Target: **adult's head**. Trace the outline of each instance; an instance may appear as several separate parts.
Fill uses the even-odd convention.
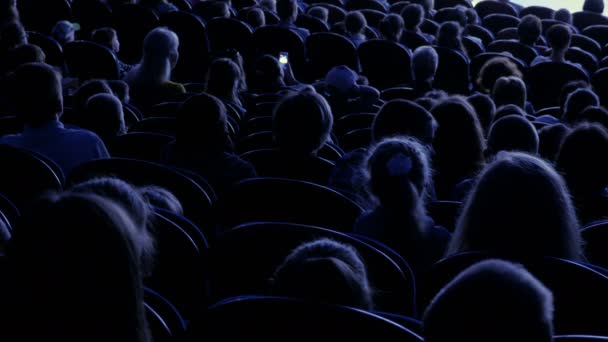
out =
[[[23,44],[27,44],[27,34],[21,22],[13,20],[4,23],[0,23],[0,53],[4,54],[11,49]]]
[[[102,140],[107,141],[118,136],[126,133],[126,128],[122,104],[118,98],[111,94],[98,94],[91,97],[87,102],[83,120],[86,128],[96,133]]]
[[[522,79],[523,75],[516,64],[506,57],[495,57],[485,62],[479,72],[477,82],[482,91],[489,93],[492,91],[495,83],[500,77],[509,76],[514,76]]]
[[[7,70],[13,71],[14,70],[21,65],[29,63],[44,63],[46,59],[46,56],[42,49],[36,45],[30,44],[21,44],[14,48],[9,50],[5,63],[6,61]]]
[[[437,52],[432,47],[428,46],[421,46],[416,49],[413,54],[411,61],[411,65],[412,73],[414,80],[418,83],[427,83],[431,84],[435,77],[439,62],[439,58]]]
[[[249,24],[252,28],[256,29],[258,28],[266,25],[265,15],[263,10],[262,9],[258,7],[253,7],[255,8],[252,8],[247,11],[246,20],[247,24]]]
[[[183,215],[183,208],[181,203],[177,197],[173,193],[166,189],[162,187],[153,185],[147,185],[138,189],[142,196],[153,209],[158,208],[162,209],[178,214]]]
[[[502,152],[480,173],[476,184],[464,206],[448,249],[448,255],[469,251],[484,251],[492,254],[516,257],[550,256],[580,261],[583,256],[577,216],[564,180],[550,165],[538,158],[517,152]]]
[[[223,100],[231,102],[240,105],[240,103],[238,91],[242,76],[241,71],[237,64],[227,58],[220,58],[213,61],[210,66],[207,76],[206,91],[210,94],[215,96]]]
[[[449,21],[441,24],[438,31],[437,36],[437,45],[441,47],[449,48],[462,53],[466,56],[466,51],[462,43],[462,30],[459,24],[455,22]]]
[[[522,44],[529,45],[534,45],[538,40],[542,33],[542,27],[541,20],[535,15],[530,14],[523,17],[518,25],[517,29],[519,40]]]
[[[112,90],[108,84],[106,80],[94,79],[85,82],[77,89],[72,98],[72,108],[78,113],[86,111],[86,105],[89,99],[93,96],[99,94],[113,94]]]
[[[608,130],[608,111],[604,107],[598,106],[589,106],[582,111],[575,122],[583,122],[596,123],[600,125],[604,128]]]
[[[307,10],[307,14],[320,20],[326,23],[328,22],[329,12],[329,10],[323,7],[319,6],[313,6]]]
[[[297,0],[276,0],[276,11],[281,21],[291,23],[295,22],[298,12],[298,7]]]
[[[539,139],[539,156],[544,159],[550,162],[554,162],[556,158],[562,143],[565,138],[569,133],[571,129],[567,126],[562,124],[553,124],[555,125],[546,126],[542,128],[538,131]]]
[[[475,110],[478,119],[482,128],[484,135],[486,135],[494,119],[496,112],[496,107],[494,102],[491,97],[485,94],[477,93],[468,97],[467,100]]]
[[[431,114],[425,109],[419,105],[411,101],[397,99],[386,102],[381,108],[374,119],[372,126],[372,136],[374,141],[379,142],[386,138],[398,136],[408,136],[415,139],[428,146],[432,145],[433,140],[437,127],[437,123]]]
[[[554,16],[554,20],[556,20],[564,23],[570,25],[572,24],[572,16],[571,12],[568,9],[562,8],[555,11]]]
[[[215,152],[222,152],[231,146],[231,142],[228,132],[226,108],[222,101],[212,95],[206,93],[202,93],[186,100],[176,114],[177,120],[176,142],[180,149],[191,151],[194,153]]]
[[[541,342],[551,342],[553,338],[553,297],[550,291],[538,280],[521,266],[501,260],[488,260],[476,264],[466,269],[444,287],[434,298],[424,314],[423,323],[423,334],[425,341],[431,342],[458,341],[486,341],[507,342],[519,339]]]
[[[492,95],[495,105],[499,107],[505,105],[512,104],[524,109],[525,107],[527,99],[526,86],[521,78],[520,78],[514,76],[500,77],[495,83],[492,91]]]
[[[285,97],[275,108],[273,118],[273,130],[275,139],[279,147],[282,151],[298,155],[314,155],[327,141],[333,125],[333,118],[330,106],[322,96],[313,91],[302,91],[297,94]]]
[[[117,34],[116,30],[112,28],[108,27],[105,27],[94,30],[91,35],[91,40],[94,42],[106,47],[116,53],[120,52],[120,45]]]
[[[493,124],[488,134],[486,156],[492,156],[502,151],[518,151],[528,153],[535,156],[538,152],[539,138],[535,128],[527,119],[521,116],[513,115],[509,115],[498,120]]]
[[[149,341],[143,301],[143,289],[139,259],[137,253],[137,229],[124,209],[109,200],[96,195],[67,193],[46,196],[34,204],[24,216],[14,233],[12,243],[7,254],[10,272],[11,298],[6,299],[13,303],[10,320],[14,319],[18,322],[28,321],[34,329],[18,329],[19,338],[31,340],[50,337],[61,340],[85,340],[92,341],[123,340],[143,342]],[[11,330],[12,324],[7,323],[7,330]]]
[[[29,63],[21,66],[16,69],[12,78],[11,90],[14,103],[18,114],[27,125],[34,126],[40,126],[51,120],[55,120],[63,111],[63,102],[61,78],[57,71],[47,64],[39,63]]]
[[[149,32],[146,36],[143,43],[143,56],[137,71],[137,79],[135,83],[143,82],[142,86],[147,86],[152,87],[160,85],[170,80],[172,70],[177,64],[179,57],[179,38],[174,32],[164,27],[159,27]]]
[[[571,81],[567,83],[561,88],[559,98],[560,108],[560,112],[564,114],[565,108],[565,104],[568,97],[571,93],[579,89],[590,89],[590,85],[586,81],[580,80],[575,81]]]
[[[599,99],[597,95],[590,89],[583,89],[585,88],[576,90],[568,95],[564,106],[563,121],[569,124],[573,124],[579,120],[580,116],[584,109],[590,106],[599,106]]]
[[[399,42],[404,29],[404,22],[401,16],[391,13],[386,16],[380,21],[379,26],[379,30],[383,38],[390,41],[395,42]]]
[[[603,14],[604,10],[604,1],[602,0],[585,0],[583,6],[583,11],[587,11],[596,13],[601,14]]]
[[[433,12],[434,12],[434,0],[413,0],[412,3],[421,5],[424,11],[424,15],[427,17],[431,17]]]
[[[368,282],[365,264],[355,249],[351,246],[328,239],[322,239],[305,243],[293,250],[276,270],[272,279],[273,294],[301,298],[318,302],[344,305],[368,310],[373,307],[372,291]]]
[[[420,4],[412,3],[403,8],[401,12],[401,17],[403,18],[405,29],[411,31],[416,31],[422,23],[424,19],[424,8]]]
[[[557,24],[548,29],[546,35],[548,43],[554,51],[563,51],[567,50],[570,46],[571,41],[572,33],[571,29],[567,26],[563,24]]]
[[[66,20],[62,20],[57,22],[53,28],[51,32],[51,36],[58,42],[63,45],[64,44],[74,41],[76,32],[80,29],[80,25]]]
[[[363,15],[360,11],[352,11],[348,12],[344,20],[346,31],[349,35],[362,34],[364,30],[367,25],[367,21]]]
[[[258,91],[266,92],[273,91],[277,88],[285,85],[284,80],[284,71],[277,58],[271,55],[264,55],[259,57],[255,65],[255,71],[254,84]]]

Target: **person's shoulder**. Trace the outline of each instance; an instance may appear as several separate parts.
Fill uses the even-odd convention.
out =
[[[169,92],[176,93],[185,93],[186,91],[185,86],[180,83],[173,82],[171,81],[167,81],[162,85],[163,89]]]
[[[101,139],[94,132],[84,129],[76,127],[66,127],[65,129],[64,127],[64,132],[75,138],[79,139],[83,141],[97,142],[101,142]]]

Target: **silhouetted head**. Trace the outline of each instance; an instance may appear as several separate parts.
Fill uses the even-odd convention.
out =
[[[541,20],[535,15],[530,14],[523,17],[518,25],[517,29],[519,40],[522,44],[529,45],[534,45],[538,40],[542,33],[542,27]]]
[[[438,68],[439,62],[439,58],[437,52],[432,47],[428,46],[422,46],[417,48],[414,52],[412,56],[411,63],[412,74],[415,81],[419,83],[424,82],[432,83],[435,77]]]
[[[327,239],[322,239],[305,243],[293,250],[276,270],[272,280],[273,294],[301,298],[319,302],[344,305],[367,310],[371,309],[373,305],[372,292],[368,283],[366,268],[364,263],[354,248],[348,245]]]
[[[515,115],[511,115],[502,118],[494,122],[489,132],[487,144],[486,157],[492,156],[502,151],[514,151],[525,152],[535,156],[538,152],[539,139],[535,128],[526,118]]]
[[[513,104],[509,104],[498,107],[495,114],[494,121],[496,121],[507,116],[516,115],[522,117],[526,117],[526,114],[524,110],[520,107]]]
[[[571,129],[567,126],[562,124],[553,124],[555,125],[546,126],[542,128],[538,131],[539,139],[539,156],[544,159],[550,162],[554,162],[556,158],[562,143],[565,138],[569,133]]]
[[[212,95],[206,93],[202,93],[186,100],[177,113],[177,124],[176,139],[177,145],[193,152],[198,150],[198,154],[212,151],[221,152],[230,147],[231,144],[228,132],[227,125],[226,107],[219,99]]]
[[[378,27],[381,34],[384,39],[395,42],[399,42],[404,29],[404,23],[402,17],[396,14],[392,13],[384,17],[380,22]]]
[[[608,130],[608,111],[604,107],[598,106],[589,106],[582,111],[575,122],[585,122],[596,123],[602,126],[603,128]]]
[[[476,264],[466,269],[444,287],[435,297],[425,312],[423,320],[423,335],[426,342],[464,341],[479,342],[485,341],[508,342],[521,339],[526,341],[549,342],[553,341],[553,297],[551,292],[538,280],[521,266],[501,260],[487,260]]]
[[[319,6],[313,6],[307,10],[307,14],[320,20],[326,23],[328,22],[329,12],[329,10],[323,7]]]
[[[509,76],[514,76],[520,78],[524,77],[516,64],[506,57],[494,57],[489,60],[483,65],[478,74],[477,83],[482,90],[487,93],[491,92],[495,83],[500,77]]]
[[[590,89],[590,85],[586,81],[580,80],[572,81],[567,83],[561,88],[559,97],[560,109],[561,113],[565,113],[565,104],[568,97],[571,93],[579,89]]]
[[[418,28],[422,23],[424,19],[425,14],[424,9],[420,4],[413,3],[404,7],[401,13],[401,16],[403,19],[406,30],[414,31],[418,29]]]
[[[276,0],[276,11],[281,21],[293,23],[297,19],[298,9],[297,0]]]
[[[487,134],[496,114],[496,107],[491,97],[485,94],[478,93],[472,95],[467,98],[467,100],[475,110],[476,114],[481,126],[485,136]]]
[[[259,57],[255,65],[255,78],[254,78],[256,86],[263,91],[271,91],[268,89],[273,89],[277,87],[284,86],[284,72],[277,58],[271,55],[264,55]]]
[[[179,57],[179,38],[174,32],[164,27],[158,27],[149,32],[146,36],[143,43],[143,56],[141,62],[135,69],[131,71],[126,80],[132,86],[135,84],[142,87],[156,87],[170,80],[172,70],[177,64]]]
[[[604,10],[604,1],[602,0],[585,0],[583,6],[583,11],[587,11],[596,13],[601,14],[603,14]]]
[[[571,29],[567,26],[562,24],[557,24],[548,29],[546,35],[547,41],[551,48],[557,51],[561,51],[566,50],[570,47],[572,33]]]
[[[43,125],[48,121],[56,119],[63,112],[63,99],[61,77],[51,66],[41,63],[28,63],[17,68],[14,73],[9,91],[10,91],[18,114],[26,125],[35,126]]]
[[[344,20],[345,26],[347,33],[351,35],[364,33],[363,32],[367,25],[367,21],[363,15],[360,11],[352,11],[348,12]]]
[[[21,22],[14,20],[6,22],[0,23],[0,50],[3,54],[11,49],[23,44],[27,44],[27,34]]]
[[[120,49],[120,45],[117,34],[116,30],[110,27],[102,27],[104,28],[99,28],[93,31],[91,35],[91,41],[106,47],[112,51],[118,53]]]
[[[555,20],[571,25],[572,23],[572,16],[571,12],[568,9],[562,8],[555,11],[554,16],[554,20]]]
[[[434,0],[413,0],[412,3],[421,5],[424,11],[424,15],[427,17],[431,17],[431,12],[434,11]]]
[[[219,98],[225,100],[232,102],[236,104],[240,104],[238,93],[239,89],[239,84],[242,77],[240,67],[231,60],[227,58],[220,58],[213,61],[210,66],[207,75],[206,92]]]
[[[139,187],[139,191],[143,197],[151,207],[155,208],[159,208],[178,214],[183,215],[183,209],[181,203],[177,197],[173,193],[166,189],[162,187],[153,185],[148,185],[140,188]]]
[[[448,250],[448,255],[469,251],[482,251],[497,255],[505,255],[515,257],[550,256],[580,261],[583,256],[577,216],[564,180],[550,165],[538,158],[517,152],[501,152],[481,173],[474,188],[468,198],[459,219]]]
[[[433,140],[437,127],[437,123],[433,117],[427,110],[413,102],[405,100],[392,100],[385,103],[381,108],[375,118],[372,125],[372,135],[374,141],[379,142],[385,138],[396,136],[410,136],[429,146],[432,145]]]
[[[599,99],[597,95],[590,89],[578,89],[568,95],[564,106],[563,121],[569,124],[573,124],[580,120],[580,116],[584,109],[590,106],[599,106]]]
[[[84,128],[88,129],[96,133],[102,140],[107,141],[110,139],[126,133],[126,128],[122,104],[118,98],[111,94],[98,94],[91,97],[87,102],[85,113],[85,118],[83,118]]]
[[[266,25],[265,16],[264,12],[261,8],[256,7],[249,9],[247,12],[246,21],[253,29],[257,29],[258,28]]]
[[[438,31],[437,36],[437,46],[448,48],[458,51],[462,53],[466,56],[466,51],[462,44],[462,30],[459,24],[455,22],[449,21],[441,24]]]
[[[18,67],[24,64],[31,63],[44,63],[46,59],[46,56],[42,49],[36,45],[30,44],[22,44],[10,50],[8,53],[6,62],[7,70],[13,71]]]
[[[520,78],[514,76],[500,77],[495,83],[492,91],[492,95],[495,105],[499,107],[508,104],[514,104],[521,108],[524,108],[527,100],[526,86],[521,78]]]
[[[302,91],[297,94],[285,97],[275,108],[273,118],[273,131],[276,142],[280,150],[302,156],[314,155],[327,141],[333,125],[333,118],[330,106],[322,96],[312,91]]]

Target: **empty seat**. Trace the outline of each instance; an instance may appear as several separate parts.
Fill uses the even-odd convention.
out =
[[[491,14],[483,18],[483,26],[495,34],[496,34],[501,30],[507,28],[513,27],[517,27],[520,21],[520,19],[515,16],[504,14]]]
[[[410,83],[412,78],[411,74],[410,63],[411,56],[409,51],[398,44],[383,40],[368,40],[359,46],[358,51],[363,75],[367,77],[371,85],[381,89],[384,89]]]
[[[357,50],[355,46],[351,41],[344,37],[334,33],[324,32],[326,33],[314,33],[307,38],[306,43],[306,50],[310,65],[310,71],[314,80],[324,78],[328,71],[333,67],[341,65],[345,65],[353,70],[357,71],[359,62],[357,56]]]

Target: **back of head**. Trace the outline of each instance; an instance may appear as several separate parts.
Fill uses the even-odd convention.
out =
[[[495,105],[500,107],[501,106],[509,104],[514,104],[521,108],[524,108],[527,100],[526,86],[521,78],[519,78],[514,76],[500,77],[495,83],[492,91],[492,95]]]
[[[535,15],[530,14],[523,17],[518,25],[517,30],[520,42],[527,45],[532,45],[537,42],[539,38],[542,33],[542,27],[541,20]]]
[[[504,255],[514,257],[527,257],[550,256],[580,261],[582,254],[578,220],[565,183],[561,176],[549,165],[540,159],[517,152],[502,152],[497,155],[496,159],[485,168],[478,177],[477,183],[468,198],[459,219],[448,250],[448,255],[468,251],[484,251],[496,255]]]
[[[585,0],[583,6],[583,11],[593,12],[599,14],[603,14],[604,10],[604,1],[602,0]]]
[[[585,122],[596,123],[602,126],[603,128],[608,130],[608,111],[604,107],[598,106],[589,106],[582,111],[579,116],[577,122]]]
[[[360,11],[352,11],[346,14],[344,21],[347,32],[352,35],[355,34],[361,34],[367,25],[367,21],[363,15]]]
[[[11,319],[21,320],[25,318],[34,329],[19,329],[19,337],[34,340],[42,337],[68,341],[85,340],[91,341],[124,340],[143,342],[148,341],[143,302],[143,288],[139,263],[136,251],[135,227],[124,210],[110,201],[96,195],[67,193],[60,195],[51,195],[39,200],[22,219],[19,229],[15,231],[12,244],[7,255],[12,272],[11,283],[14,287],[12,294],[17,306],[11,312]]]
[[[555,50],[560,51],[565,50],[570,47],[572,33],[571,29],[567,26],[562,24],[557,24],[548,29],[546,34],[547,40],[551,48]]]
[[[241,76],[240,68],[231,60],[227,58],[218,58],[211,63],[208,70],[206,88],[207,93],[229,101],[235,101],[238,97],[238,87]]]
[[[279,85],[283,83],[284,72],[277,58],[271,55],[264,55],[259,57],[255,65],[255,78],[257,82],[266,85]]]
[[[46,59],[46,56],[42,49],[36,45],[30,44],[22,44],[9,51],[6,62],[8,70],[11,71],[24,64],[31,63],[44,63]]]
[[[566,24],[572,25],[572,16],[571,12],[568,9],[562,8],[555,11],[554,16],[554,20],[560,21]]]
[[[143,56],[140,64],[135,70],[127,79],[132,87],[134,83],[144,87],[152,87],[157,86],[170,79],[172,69],[176,66],[179,56],[179,38],[174,32],[164,27],[157,27],[148,33],[145,38],[143,44]]]
[[[556,162],[556,167],[564,176],[571,190],[575,196],[582,194],[602,194],[608,182],[608,159],[601,154],[608,149],[608,133],[603,127],[596,124],[583,123],[573,129],[565,138],[561,146]]]
[[[422,46],[417,48],[414,52],[411,60],[411,64],[412,72],[414,79],[418,82],[428,81],[430,82],[434,79],[438,66],[439,62],[439,58],[437,52],[432,47],[428,46]]]
[[[266,25],[265,16],[265,15],[262,9],[260,8],[255,7],[248,10],[247,13],[246,22],[255,29],[256,28],[261,27]]]
[[[412,30],[417,29],[424,19],[424,9],[421,5],[413,3],[408,5],[404,7],[401,13],[404,23],[406,30]]]
[[[177,113],[177,122],[176,141],[179,147],[196,150],[199,153],[206,151],[222,152],[229,146],[230,142],[227,127],[226,107],[219,99],[212,95],[206,93],[202,93],[186,100]]]
[[[423,335],[426,342],[462,341],[481,342],[485,341],[508,342],[516,340],[543,342],[551,342],[553,338],[553,296],[547,288],[522,267],[505,261],[495,260],[488,260],[476,264],[466,269],[443,288],[435,297],[425,312],[423,320]]]
[[[12,97],[15,102],[15,107],[19,115],[27,125],[36,126],[42,125],[51,120],[53,120],[63,112],[63,104],[62,87],[60,75],[49,65],[41,63],[28,63],[17,68],[13,74],[11,88]]]
[[[509,104],[498,107],[497,109],[494,117],[494,121],[498,120],[507,116],[516,115],[522,117],[526,117],[526,114],[524,110],[520,107],[516,105],[512,104]]]
[[[229,18],[231,14],[229,6],[226,1],[213,1],[206,7],[205,16],[205,20],[209,20],[215,18]]]
[[[320,6],[312,6],[309,10],[308,8],[307,14],[320,20],[327,23],[329,15],[329,11],[325,8]]]
[[[296,0],[276,0],[276,10],[279,17],[282,21],[292,22],[296,20],[298,8]]]
[[[482,67],[479,72],[477,81],[476,81],[482,90],[488,93],[492,91],[496,80],[505,76],[514,76],[522,79],[523,75],[516,64],[506,57],[494,57],[486,62]]]
[[[104,140],[118,136],[126,133],[126,129],[122,104],[115,95],[102,93],[93,96],[87,101],[86,108],[86,116],[83,120],[85,128],[86,128],[94,132]]]
[[[539,138],[535,128],[526,118],[515,115],[510,115],[497,120],[492,126],[488,134],[487,149],[487,155],[494,155],[501,151],[516,151],[525,152],[534,155],[538,153]]]
[[[473,8],[467,8],[465,11],[466,16],[468,25],[476,25],[480,23],[479,17],[475,9]]]
[[[272,280],[273,292],[278,295],[302,298],[314,301],[328,303],[344,305],[364,309],[371,309],[373,305],[371,290],[368,283],[366,269],[364,264],[354,247],[327,239],[321,239],[300,245],[290,253],[276,270]]]
[[[404,23],[402,17],[396,14],[392,13],[386,16],[380,21],[379,26],[379,30],[384,39],[395,42],[399,41],[404,28]]]
[[[381,206],[388,209],[394,209],[405,211],[405,215],[424,213],[424,201],[427,189],[431,182],[431,172],[427,155],[427,149],[420,144],[416,140],[404,137],[384,139],[371,149],[366,163],[368,172],[371,193],[377,198]]]
[[[93,31],[91,35],[91,41],[106,47],[113,51],[113,43],[116,38],[116,32],[113,28],[107,27],[103,27],[105,28],[100,28]]]
[[[586,81],[580,80],[575,81],[571,81],[567,83],[561,88],[559,97],[560,109],[561,113],[564,113],[565,109],[565,104],[568,97],[571,93],[581,88],[585,89],[589,89],[590,85]]]
[[[183,215],[183,208],[179,200],[173,193],[166,189],[158,186],[152,185],[148,185],[140,188],[139,187],[139,191],[150,206],[154,208],[158,208],[162,209],[178,214]]]
[[[466,9],[462,6],[457,6],[455,7],[451,7],[439,9],[435,15],[433,19],[438,22],[443,22],[452,21],[458,23],[461,28],[464,28],[467,24],[467,20]]]
[[[472,95],[467,98],[467,101],[472,105],[475,110],[478,119],[485,135],[486,135],[489,130],[490,126],[494,119],[496,112],[496,107],[494,102],[491,97],[485,94],[478,93]]]
[[[278,146],[282,151],[291,153],[302,156],[314,155],[327,141],[333,125],[333,118],[331,110],[326,100],[320,95],[312,91],[301,91],[300,93],[286,97],[275,107],[273,118],[273,130],[275,139]]]
[[[421,5],[424,11],[423,14],[427,17],[431,17],[432,15],[431,13],[434,9],[434,0],[413,0],[412,3]]]
[[[129,94],[130,90],[129,86],[125,81],[121,80],[107,80],[106,82],[111,89],[113,94],[124,104],[126,104],[130,102],[130,96]]]
[[[12,20],[4,23],[0,23],[0,52],[5,53],[5,52],[22,44],[27,44],[27,34],[24,27],[21,22],[16,20]]]
[[[438,31],[437,36],[437,45],[439,46],[448,48],[460,51],[463,50],[461,40],[461,35],[462,31],[460,26],[457,22],[449,21],[441,24]]]
[[[579,89],[569,94],[566,100],[564,108],[563,119],[567,124],[573,124],[580,120],[580,116],[584,109],[590,106],[599,106],[599,99],[597,95],[590,89]]]
[[[413,102],[405,100],[392,100],[385,103],[378,112],[372,124],[372,135],[374,141],[379,142],[383,139],[394,136],[409,136],[418,140],[424,144],[431,146],[432,144],[437,124],[432,115],[424,108]]]
[[[554,162],[556,158],[559,151],[561,145],[566,136],[570,133],[570,129],[568,126],[561,124],[556,124],[548,126],[542,128],[538,131],[539,139],[539,156],[544,159],[550,162]]]
[[[85,110],[88,100],[93,96],[99,94],[112,94],[112,90],[108,84],[105,80],[97,79],[87,81],[80,86],[74,94],[72,104],[74,111],[81,112]]]

